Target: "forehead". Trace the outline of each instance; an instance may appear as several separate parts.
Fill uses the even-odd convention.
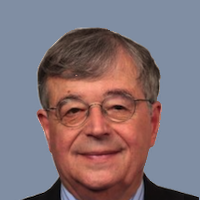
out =
[[[96,101],[100,98],[107,92],[115,90],[124,90],[130,92],[134,96],[138,96],[141,91],[137,80],[138,74],[137,69],[132,59],[128,56],[124,54],[120,54],[115,62],[108,72],[102,76],[98,78],[83,79],[79,80],[73,79],[68,79],[58,78],[54,77],[47,80],[47,88],[49,96],[49,100],[50,104],[55,104],[61,99],[68,95],[77,95],[87,99],[87,98],[92,101]]]

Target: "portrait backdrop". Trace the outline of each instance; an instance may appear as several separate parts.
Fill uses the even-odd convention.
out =
[[[85,27],[100,27],[109,29],[128,37],[146,47],[151,53],[161,72],[160,92],[158,99],[162,104],[161,123],[155,146],[150,150],[145,169],[145,173],[152,181],[158,185],[194,195],[200,196],[199,184],[200,176],[200,159],[199,155],[200,149],[200,125],[200,94],[199,90],[200,82],[200,65],[199,61],[200,53],[200,28],[199,24],[200,16],[200,2],[196,0],[190,1],[105,1],[23,1],[12,1],[0,1],[0,56],[0,104],[1,108],[0,117],[1,130],[0,145],[0,199],[21,199],[45,191],[54,183],[58,176],[41,127],[36,116],[37,110],[41,108],[38,97],[37,86],[37,68],[46,51],[65,33],[76,28]]]

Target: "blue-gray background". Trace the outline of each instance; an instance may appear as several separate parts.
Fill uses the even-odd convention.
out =
[[[0,199],[5,200],[19,199],[42,192],[50,187],[58,176],[48,149],[42,129],[36,117],[36,112],[40,107],[37,92],[36,74],[37,68],[46,50],[60,37],[65,33],[77,27],[104,27],[126,36],[143,45],[149,49],[161,71],[161,90],[158,100],[163,104],[161,124],[156,144],[150,151],[145,170],[148,177],[154,182],[159,185],[195,195],[200,197],[200,155],[200,142],[199,125],[200,107],[199,102],[200,98],[199,89],[200,81],[199,77],[200,69],[199,61],[200,55],[200,1],[158,1],[107,1],[65,1],[12,1],[1,1],[0,6],[0,124]]]

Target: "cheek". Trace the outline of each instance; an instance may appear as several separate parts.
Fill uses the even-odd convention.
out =
[[[132,121],[122,124],[118,127],[118,134],[121,138],[126,144],[131,151],[132,153],[137,152],[148,151],[149,147],[150,149],[151,139],[151,126],[149,122],[145,120],[136,121],[132,120]]]
[[[51,149],[51,153],[54,154],[62,156],[62,154],[66,154],[66,152],[68,152],[70,148],[73,143],[74,139],[74,137],[72,137],[76,134],[74,134],[69,131],[67,131],[66,127],[63,127],[63,125],[59,125],[55,126],[51,126],[49,130],[50,130],[50,139],[49,144]]]
[[[55,164],[60,176],[65,176],[67,172],[71,170],[70,168],[71,168],[75,165],[74,162],[72,154],[71,148],[73,145],[74,137],[72,137],[73,135],[70,131],[69,135],[67,129],[66,131],[66,126],[63,130],[63,128],[59,128],[57,127],[56,129],[52,129],[51,135],[51,137],[52,135],[50,144],[51,146],[51,153]]]

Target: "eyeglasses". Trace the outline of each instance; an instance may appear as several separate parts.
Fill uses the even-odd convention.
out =
[[[55,107],[51,107],[44,110],[48,111],[52,111],[55,110],[57,118],[59,119],[62,124],[68,127],[77,127],[83,125],[86,121],[90,114],[90,108],[97,106],[99,106],[101,109],[103,116],[114,122],[119,123],[124,122],[131,118],[136,110],[136,106],[137,102],[142,101],[150,102],[151,104],[151,101],[147,99],[134,99],[132,96],[128,95],[112,95],[107,97],[101,102],[103,103],[96,102],[89,104],[86,103],[82,100],[76,97],[69,97],[59,102],[57,106]]]

